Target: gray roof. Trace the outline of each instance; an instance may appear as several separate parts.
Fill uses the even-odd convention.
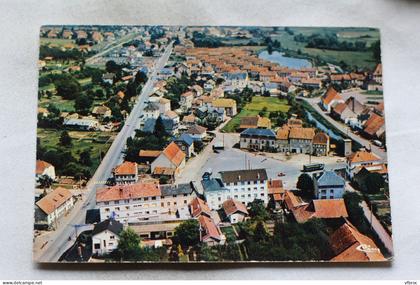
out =
[[[338,175],[333,171],[324,171],[321,176],[317,179],[318,186],[343,186],[345,185],[345,181],[342,177]]]
[[[92,236],[93,236],[106,230],[108,230],[118,235],[123,229],[123,224],[113,219],[107,219],[95,225],[95,226],[92,232]]]
[[[143,132],[153,133],[155,128],[156,120],[157,119],[149,118],[145,121],[143,128]]]
[[[170,184],[164,185],[160,185],[160,188],[162,196],[168,196],[184,194],[191,194],[194,190],[190,183],[184,183],[182,184],[176,184],[174,185]]]
[[[183,142],[189,146],[191,146],[192,145],[194,141],[192,137],[188,134],[186,133],[181,134],[175,141],[178,142]]]
[[[222,180],[225,183],[229,183],[246,181],[267,180],[268,178],[267,173],[265,169],[253,169],[251,170],[242,170],[228,171],[224,171],[220,172]]]
[[[219,191],[224,190],[228,191],[228,189],[224,187],[224,186],[221,180],[216,178],[214,178],[207,180],[202,180],[201,182],[205,193],[206,192]]]
[[[260,137],[276,139],[276,134],[270,129],[261,129],[253,128],[249,128],[241,132],[240,136],[251,137]]]

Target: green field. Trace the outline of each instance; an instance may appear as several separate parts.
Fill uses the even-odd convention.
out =
[[[72,145],[69,149],[74,157],[78,159],[81,152],[86,149],[90,149],[91,153],[92,163],[91,169],[93,174],[100,162],[100,153],[102,152],[106,153],[112,142],[115,133],[107,132],[108,133],[97,131],[98,132],[78,131],[69,131],[69,134],[72,139]],[[49,129],[37,128],[37,136],[40,140],[41,146],[47,149],[51,149],[56,148],[59,144],[59,139],[62,131]]]
[[[38,105],[40,107],[46,108],[51,104],[55,105],[61,112],[73,112],[75,111],[74,104],[74,100],[67,100],[63,99],[59,96],[54,95],[50,98],[46,98],[44,97],[39,100]]]
[[[75,46],[74,40],[70,39],[51,38],[50,38],[40,38],[40,44],[43,45],[52,45],[63,46],[68,44],[72,44]]]
[[[276,97],[270,97],[254,96],[251,102],[245,105],[241,112],[234,117],[229,122],[223,129],[224,132],[235,132],[238,127],[239,127],[241,118],[248,116],[254,116],[258,115],[261,110],[265,107],[267,108],[267,117],[270,112],[278,112],[276,111],[287,112],[290,107],[285,99],[280,99]]]

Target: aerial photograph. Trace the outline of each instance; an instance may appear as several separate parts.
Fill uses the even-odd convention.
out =
[[[37,141],[34,194],[33,260],[40,263],[91,263],[314,262],[390,262],[394,255],[392,237],[380,37],[379,29],[367,27],[164,26],[53,25],[40,28],[38,70]]]

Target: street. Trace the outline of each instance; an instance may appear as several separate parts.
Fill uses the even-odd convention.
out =
[[[86,210],[95,208],[95,202],[96,190],[104,186],[103,181],[106,181],[109,177],[113,168],[123,161],[123,152],[128,137],[133,136],[140,122],[139,115],[143,110],[146,101],[153,91],[153,86],[156,80],[157,71],[165,66],[172,51],[172,41],[167,47],[163,55],[155,62],[154,69],[145,85],[143,87],[132,110],[127,118],[123,127],[115,139],[92,178],[88,182],[86,188],[86,193],[83,201],[77,203],[68,216],[68,224],[75,225],[84,224]],[[63,225],[50,235],[50,239],[47,245],[41,250],[34,249],[34,260],[41,262],[52,262],[57,261],[63,252],[72,245],[73,241],[67,239],[74,234],[74,228],[71,226]]]

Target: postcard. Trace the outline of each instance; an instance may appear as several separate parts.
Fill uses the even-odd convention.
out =
[[[35,183],[33,261],[44,263],[67,262],[103,263],[152,262],[158,263],[175,262],[191,263],[200,262],[386,262],[392,260],[393,254],[380,39],[379,29],[348,27],[165,26],[43,26],[40,31],[37,145]]]

